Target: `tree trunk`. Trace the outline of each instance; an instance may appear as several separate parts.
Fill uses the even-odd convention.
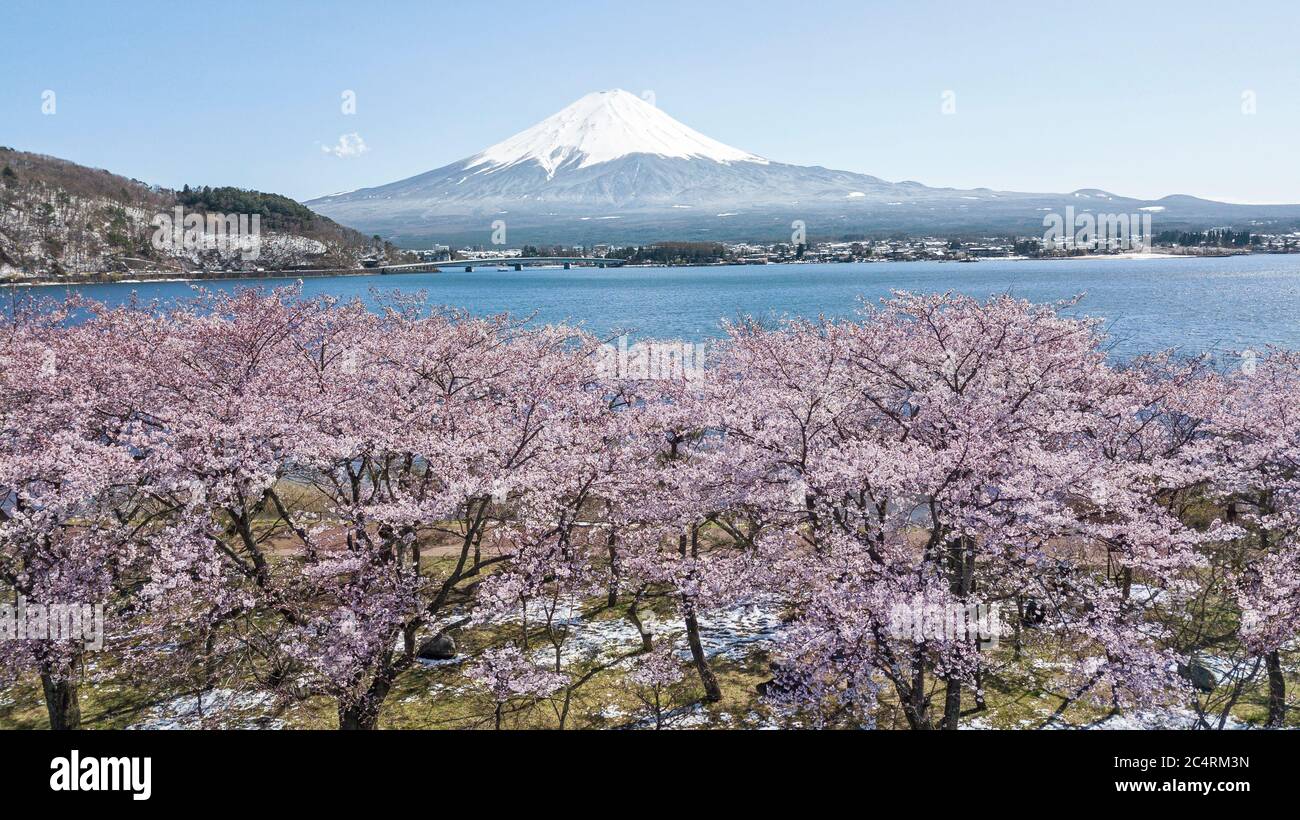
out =
[[[929,730],[933,728],[929,722],[928,707],[925,692],[925,642],[915,645],[912,656],[911,678],[910,683],[899,681],[895,683],[904,715],[911,730]]]
[[[619,568],[615,536],[612,530],[608,540],[608,557],[610,568],[607,602],[608,607],[613,608],[617,606],[619,593]]]
[[[358,701],[347,705],[340,704],[338,711],[340,730],[374,730],[378,728],[378,720],[381,708],[390,688],[389,683],[382,681],[375,681]]]
[[[1013,628],[1013,660],[1018,661],[1021,659],[1022,647],[1022,642],[1021,629],[1024,616],[1024,606],[1023,597],[1019,594],[1015,596],[1016,606],[1016,615]]]
[[[48,671],[42,672],[41,677],[51,730],[80,730],[81,717],[78,693],[78,685],[75,679],[77,665],[75,661],[65,675],[58,675]]]
[[[951,540],[948,544],[948,566],[950,590],[966,605],[973,590],[974,550],[967,538],[962,537]],[[957,730],[959,726],[961,707],[962,681],[959,676],[950,673],[946,679],[944,712],[940,728],[947,730]],[[975,641],[978,648],[978,637],[967,637]]]
[[[686,614],[684,619],[690,648],[693,660],[705,691],[705,700],[709,702],[716,702],[721,700],[722,694],[716,677],[708,665],[700,638],[698,622],[692,606],[689,602],[684,602],[687,608]]]
[[[612,608],[617,605],[619,593],[620,568],[618,559],[617,542],[617,531],[612,522],[612,503],[606,503],[606,519],[609,523],[610,528],[607,540],[607,549],[609,565],[609,582],[607,602],[607,606]]]
[[[941,728],[945,730],[957,730],[959,726],[962,686],[960,679],[953,677],[946,680],[944,713]]]
[[[1286,708],[1285,695],[1285,679],[1283,675],[1279,651],[1275,650],[1266,656],[1266,661],[1269,685],[1268,716],[1266,727],[1271,728],[1280,728],[1284,725]]]
[[[627,614],[628,618],[634,625],[637,629],[641,639],[643,652],[652,652],[653,646],[652,633],[645,627],[638,614],[638,608],[644,588],[636,593],[629,606]]]
[[[373,730],[377,728],[377,715],[366,710],[360,705],[339,708],[339,730]]]
[[[715,675],[709,667],[701,643],[698,623],[693,602],[684,594],[682,600],[685,625],[693,660],[705,691],[705,701],[716,702],[721,700],[721,691]],[[692,525],[690,539],[691,553],[692,557],[698,557],[698,527]],[[687,554],[687,538],[684,534],[679,537],[679,552],[684,559]]]

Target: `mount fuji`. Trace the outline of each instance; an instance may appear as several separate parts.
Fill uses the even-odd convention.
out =
[[[306,206],[341,223],[409,246],[431,242],[487,244],[496,220],[506,220],[510,243],[689,240],[768,240],[789,238],[792,220],[804,220],[810,237],[821,239],[878,236],[900,232],[927,233],[1042,232],[1044,213],[1072,207],[1079,213],[1152,213],[1156,230],[1300,220],[1300,205],[1235,205],[1179,195],[1144,201],[1090,188],[1062,194],[928,187],[917,182],[889,182],[867,174],[779,163],[704,136],[629,91],[613,90],[589,94],[539,123],[468,158],[400,181],[306,201]]]

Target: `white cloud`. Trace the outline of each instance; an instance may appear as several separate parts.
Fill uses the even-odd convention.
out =
[[[340,136],[334,146],[322,145],[320,150],[339,158],[345,158],[358,156],[370,150],[359,133],[351,132]]]

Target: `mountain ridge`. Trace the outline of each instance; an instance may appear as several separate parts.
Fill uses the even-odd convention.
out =
[[[1300,220],[1300,205],[1256,206],[1221,203],[1180,193],[1149,201],[1088,187],[1060,193],[931,187],[912,180],[891,182],[869,174],[778,162],[708,138],[627,91],[615,90],[589,94],[533,126],[467,158],[394,182],[305,201],[305,205],[342,223],[410,245],[427,239],[485,244],[498,220],[506,221],[513,239],[532,241],[592,241],[660,239],[762,239],[788,237],[793,220],[803,220],[809,232],[824,237],[926,232],[1042,232],[1042,215],[1074,205],[1078,211],[1158,214],[1161,228],[1207,227],[1256,220]]]

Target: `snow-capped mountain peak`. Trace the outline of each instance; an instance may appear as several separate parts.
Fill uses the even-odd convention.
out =
[[[305,204],[345,225],[407,241],[482,244],[508,219],[511,241],[572,243],[683,240],[713,241],[788,237],[797,220],[827,236],[847,237],[897,231],[935,235],[948,230],[997,232],[1031,236],[1042,232],[1044,213],[1101,202],[1110,213],[1153,212],[1166,222],[1223,224],[1240,217],[1295,217],[1300,206],[1271,212],[1183,197],[1149,201],[1125,198],[1092,188],[1064,194],[933,188],[914,182],[893,183],[860,173],[770,161],[716,141],[686,126],[632,93],[615,90],[587,95],[538,124],[475,155],[395,182],[313,200]]]
[[[588,94],[550,117],[470,158],[465,167],[481,169],[476,173],[487,173],[533,160],[543,167],[550,179],[558,168],[574,163],[579,169],[638,153],[685,159],[701,158],[724,163],[739,162],[767,163],[766,159],[714,140],[677,121],[648,102],[629,92],[617,89]]]

